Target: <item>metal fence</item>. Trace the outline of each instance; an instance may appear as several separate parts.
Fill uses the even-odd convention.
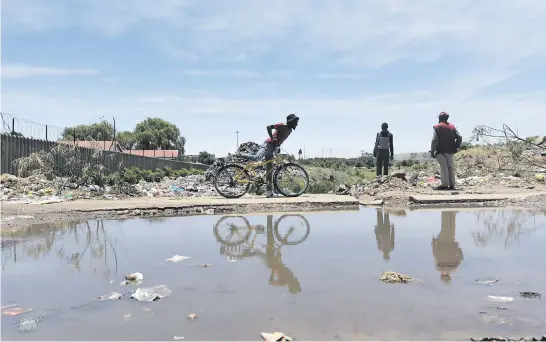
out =
[[[137,167],[140,169],[152,169],[168,167],[174,170],[183,169],[195,169],[206,170],[209,166],[202,164],[190,163],[158,158],[148,157],[110,151],[101,151],[101,157],[99,161],[103,164],[106,175],[124,168],[133,167]],[[30,156],[33,152],[44,151],[48,153],[58,142],[38,139],[15,136],[8,134],[1,134],[1,173],[17,174],[16,168],[13,162],[18,158]],[[97,162],[96,156],[98,149],[88,148],[75,146],[75,150],[79,159]],[[54,162],[62,169],[64,163],[68,162],[61,156],[56,156]]]

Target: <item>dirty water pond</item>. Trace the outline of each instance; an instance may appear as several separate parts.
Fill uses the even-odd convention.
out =
[[[2,338],[6,340],[172,340],[176,339],[193,340],[259,340],[261,332],[281,332],[300,340],[467,340],[471,337],[494,336],[541,336],[546,333],[546,306],[543,298],[523,298],[519,292],[546,293],[546,218],[544,212],[492,210],[455,210],[397,211],[384,209],[363,209],[347,212],[284,214],[260,214],[241,216],[206,216],[87,221],[37,225],[2,235],[2,307],[19,304],[2,310]],[[133,291],[165,284],[167,296],[158,301],[143,302],[130,298]],[[386,284],[378,279],[385,270],[399,272],[417,279],[407,284]],[[142,284],[120,285],[127,275],[136,272],[143,273]],[[121,299],[101,300],[96,299],[112,292],[122,293]],[[20,308],[33,310],[14,315]]]

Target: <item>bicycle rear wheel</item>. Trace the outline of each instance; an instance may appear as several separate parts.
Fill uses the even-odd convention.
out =
[[[249,174],[242,166],[234,164],[227,164],[229,165],[222,166],[215,175],[214,184],[216,191],[222,196],[226,198],[238,198],[243,196],[249,189],[251,182]],[[227,190],[229,189],[233,190],[233,192]]]
[[[307,239],[310,233],[310,225],[306,218],[302,215],[298,214],[289,214],[281,216],[275,223],[274,228],[274,234],[277,240],[284,245],[297,245],[301,243]],[[291,240],[288,238],[293,234],[297,235],[295,239]],[[289,221],[287,222],[283,222],[285,227],[280,227],[283,220]],[[296,222],[290,222],[291,217]],[[298,239],[298,234],[301,235]]]
[[[297,197],[306,192],[309,186],[309,177],[307,171],[299,165],[294,163],[287,163],[278,167],[275,172],[273,182],[275,187],[279,193],[286,197]]]

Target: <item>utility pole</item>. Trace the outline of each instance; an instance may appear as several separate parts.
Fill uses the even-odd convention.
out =
[[[329,157],[332,158],[332,150],[330,147],[329,153]]]
[[[236,131],[237,139],[237,144],[236,147],[238,151],[239,142],[238,144],[238,141],[239,131]]]
[[[322,150],[324,150],[322,147],[321,152],[321,158],[325,157],[324,156],[323,153],[324,151]]]
[[[303,155],[303,159],[306,159],[306,152],[305,145],[304,143]]]
[[[361,157],[364,158],[364,152],[365,154],[364,150],[359,151],[361,152]]]

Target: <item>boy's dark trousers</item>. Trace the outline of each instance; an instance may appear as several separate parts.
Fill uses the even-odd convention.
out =
[[[377,176],[381,176],[381,170],[383,167],[383,175],[388,175],[389,157],[389,150],[385,149],[380,149],[377,151],[376,164],[376,174]]]

